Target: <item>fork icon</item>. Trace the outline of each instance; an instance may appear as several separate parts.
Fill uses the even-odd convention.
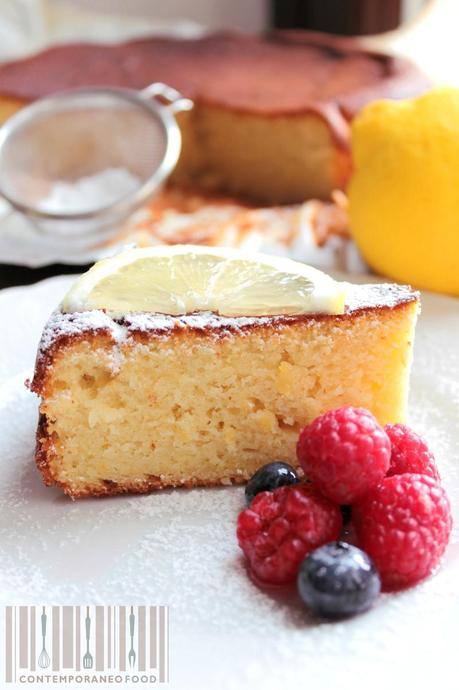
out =
[[[91,669],[93,666],[93,658],[89,650],[90,632],[91,624],[91,620],[89,616],[89,607],[88,605],[85,622],[86,632],[86,652],[83,658],[83,667],[86,669]]]
[[[130,650],[128,656],[129,664],[131,668],[135,665],[136,655],[134,649],[134,639],[133,641],[134,636],[135,616],[133,610],[133,606],[131,606],[131,611],[129,617],[130,633],[131,645]]]

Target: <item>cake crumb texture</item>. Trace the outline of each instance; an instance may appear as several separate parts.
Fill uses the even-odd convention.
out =
[[[47,484],[58,484],[71,496],[147,491],[168,486],[218,485],[246,481],[262,464],[279,459],[297,465],[295,447],[299,429],[324,411],[347,404],[371,409],[381,424],[404,421],[414,329],[418,308],[416,298],[392,308],[376,308],[341,317],[265,323],[260,327],[225,332],[223,337],[209,337],[205,330],[186,328],[171,330],[159,337],[138,330],[118,341],[105,333],[84,332],[56,344],[45,369],[32,388],[42,396],[41,417],[37,437],[37,462]]]

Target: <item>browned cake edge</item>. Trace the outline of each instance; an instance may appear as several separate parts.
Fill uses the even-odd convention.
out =
[[[163,338],[193,332],[204,334],[216,340],[236,334],[240,335],[262,329],[269,333],[296,323],[311,323],[325,320],[337,323],[373,312],[392,312],[420,302],[419,293],[406,286],[388,285],[353,285],[354,293],[343,315],[314,314],[286,317],[263,317],[227,319],[213,315],[193,321],[193,314],[188,317],[161,317],[160,325],[149,327],[148,319],[156,320],[158,315],[140,315],[142,321],[135,324],[137,314],[115,322],[102,312],[88,312],[65,314],[59,311],[52,315],[44,330],[37,356],[34,375],[29,388],[43,399],[47,397],[47,379],[56,357],[75,343],[94,338],[100,346],[112,346],[118,341],[108,325],[103,325],[104,321],[111,322],[123,330],[126,341],[144,343],[154,338]],[[175,483],[162,483],[160,476],[150,475],[145,481],[117,483],[108,479],[96,486],[89,485],[77,491],[68,484],[57,479],[52,471],[52,460],[57,456],[45,413],[40,413],[36,436],[35,461],[46,485],[58,486],[73,499],[88,496],[105,496],[127,493],[147,493],[155,490],[176,487],[208,487],[226,484],[244,484],[249,477],[242,474],[230,477],[223,482],[211,482],[195,478]],[[84,324],[84,314],[97,314],[97,319],[102,322],[100,326],[90,323]]]

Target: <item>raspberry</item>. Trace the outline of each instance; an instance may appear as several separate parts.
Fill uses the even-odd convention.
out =
[[[440,479],[434,456],[423,439],[408,427],[402,424],[396,424],[394,425],[386,425],[385,430],[391,442],[392,448],[391,452],[390,465],[387,476],[408,473],[416,473],[428,475],[435,479]]]
[[[269,583],[283,584],[295,579],[300,565],[306,555],[319,546],[338,538],[342,525],[340,509],[321,495],[316,488],[308,484],[298,484],[280,487],[272,492],[262,492],[256,495],[250,506],[241,512],[238,517],[237,534],[239,544],[249,561],[253,573],[259,580]]]
[[[385,478],[380,485],[353,506],[353,519],[360,547],[365,550],[378,567],[384,589],[397,589],[412,585],[428,576],[438,564],[448,542],[452,524],[449,501],[443,488],[438,482],[426,475],[409,473]]]
[[[388,436],[370,412],[361,408],[344,407],[324,413],[301,431],[297,446],[298,459],[308,478],[314,482],[325,496],[340,504],[351,504],[377,485],[384,477],[389,466],[390,452],[390,442]]]

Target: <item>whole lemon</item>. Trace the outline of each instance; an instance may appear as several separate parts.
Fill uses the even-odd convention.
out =
[[[459,89],[441,87],[413,100],[372,102],[363,109],[352,125],[352,149],[354,170],[348,191],[351,229],[356,242],[369,265],[376,271],[395,280],[409,283],[418,287],[459,296]]]

